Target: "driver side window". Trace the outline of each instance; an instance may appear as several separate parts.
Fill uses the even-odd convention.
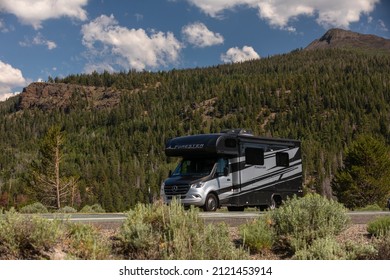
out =
[[[225,176],[225,169],[229,170],[229,164],[227,159],[223,158],[219,158],[217,162],[217,169],[216,174],[218,177],[223,176]]]

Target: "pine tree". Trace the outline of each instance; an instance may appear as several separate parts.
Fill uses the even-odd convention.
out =
[[[360,137],[347,149],[344,162],[344,166],[338,170],[333,180],[332,185],[335,194],[341,202],[349,208],[363,207],[368,205],[377,203],[384,206],[390,192],[390,149],[384,142],[370,136],[365,135]]]

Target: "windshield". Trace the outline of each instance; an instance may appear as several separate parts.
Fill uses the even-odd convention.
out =
[[[215,159],[183,159],[176,168],[172,175],[175,176],[198,176],[200,177],[208,175],[211,173],[213,168],[216,161]]]

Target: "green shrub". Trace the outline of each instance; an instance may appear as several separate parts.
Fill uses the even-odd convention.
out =
[[[49,259],[50,257],[48,253],[58,241],[61,235],[61,224],[57,221],[50,221],[36,216],[28,217],[23,216],[12,210],[0,216],[0,259]]]
[[[40,213],[48,213],[48,209],[41,203],[39,202],[34,203],[23,207],[18,211],[21,213],[27,213],[31,214]]]
[[[344,249],[347,254],[346,259],[351,260],[374,260],[376,259],[378,254],[378,250],[372,244],[368,244],[349,241],[345,245],[345,249]]]
[[[375,241],[375,245],[377,249],[378,252],[377,257],[376,259],[381,260],[390,260],[390,234],[389,232],[386,234],[381,236]]]
[[[347,209],[341,204],[335,201],[327,199],[317,194],[309,194],[302,198],[295,198],[287,199],[281,207],[268,213],[273,224],[276,234],[286,242],[282,245],[289,247],[294,251],[305,248],[312,243],[315,239],[336,235],[345,229],[350,219],[347,214]]]
[[[270,220],[262,217],[253,221],[245,224],[239,228],[241,237],[243,241],[244,246],[248,247],[252,252],[257,253],[261,252],[262,250],[271,249],[275,239],[275,234],[271,226]]]
[[[83,213],[93,213],[92,207],[90,205],[86,205],[78,212]]]
[[[94,213],[104,213],[106,212],[105,209],[104,210],[100,204],[93,204],[91,207]]]
[[[346,258],[346,254],[343,249],[335,239],[334,237],[330,236],[326,236],[326,237],[313,240],[312,244],[307,247],[308,248],[303,247],[296,251],[292,259],[299,260],[341,260]]]
[[[72,207],[68,206],[66,206],[57,210],[57,213],[77,213],[77,210]]]
[[[101,206],[100,204],[95,204],[91,206],[90,205],[86,205],[79,211],[82,213],[105,213],[105,211]]]
[[[58,250],[61,254],[62,258],[69,259],[86,259],[90,260],[103,259],[110,259],[111,249],[107,241],[103,237],[97,229],[89,225],[70,223],[64,223],[57,220],[52,221],[37,216],[27,217],[20,214],[12,210],[0,216],[0,259],[30,259],[50,259],[55,258],[54,249]]]
[[[90,225],[81,224],[75,223],[68,223],[66,229],[67,236],[69,247],[67,250],[67,258],[72,259],[95,260],[102,260],[110,258],[111,250],[108,242],[96,228]]]
[[[169,206],[158,203],[151,205],[138,204],[135,208],[127,213],[127,218],[123,224],[118,234],[119,246],[121,253],[130,258],[137,259],[179,259],[183,260],[192,259],[238,259],[247,257],[246,253],[240,249],[235,248],[234,244],[230,240],[227,226],[224,224],[206,226],[204,222],[198,215],[198,209],[192,207],[186,212],[180,203],[173,201]]]
[[[359,208],[355,210],[357,211],[382,211],[383,209],[377,204],[370,204],[372,205],[368,205],[362,208]]]
[[[382,216],[384,217],[379,217],[372,221],[368,223],[367,230],[369,233],[375,236],[379,236],[388,234],[389,232],[390,234],[390,217],[388,216]]]
[[[378,250],[371,244],[360,243],[349,241],[345,244],[339,244],[334,236],[328,236],[324,238],[319,238],[313,241],[311,245],[307,245],[296,251],[292,259],[299,260],[373,260],[377,258]]]

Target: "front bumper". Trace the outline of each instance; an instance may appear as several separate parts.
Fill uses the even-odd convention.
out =
[[[162,196],[163,196],[164,202],[165,203],[169,204],[173,199],[176,199],[180,201],[183,205],[188,206],[194,205],[195,206],[202,206],[205,204],[205,200],[206,196],[201,188],[190,188],[186,194],[179,194],[177,195],[169,193],[167,195],[165,191]]]

